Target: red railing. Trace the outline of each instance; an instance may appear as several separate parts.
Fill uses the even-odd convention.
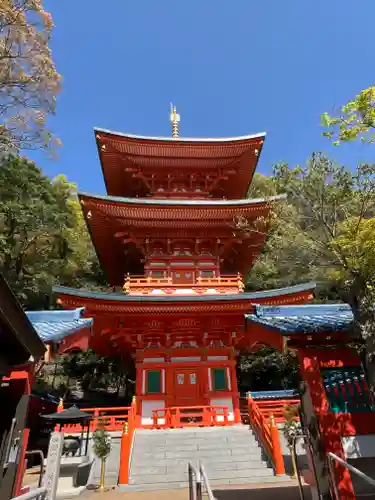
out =
[[[272,414],[277,424],[284,423],[285,419],[284,412],[286,407],[291,406],[300,405],[300,399],[293,399],[289,400],[257,400],[256,404],[263,416],[268,420]],[[299,417],[295,418],[299,421]]]
[[[129,480],[129,476],[130,462],[133,443],[134,435],[135,430],[138,425],[137,409],[137,405],[136,398],[134,397],[131,405],[128,412],[128,419],[123,428],[123,432],[121,440],[121,454],[120,461],[119,480],[119,484],[122,485],[128,484]]]
[[[285,474],[285,467],[281,448],[279,432],[274,418],[271,413],[268,419],[265,412],[263,412],[255,401],[249,395],[248,402],[249,420],[252,427],[258,436],[263,446],[271,459],[273,463],[276,475],[281,475]]]
[[[228,407],[226,406],[210,405],[212,406],[196,406],[174,407],[169,407],[161,409],[157,409],[153,410],[153,428],[179,428],[189,426],[194,426],[198,427],[205,426],[224,426],[232,424],[228,418]]]
[[[99,421],[104,421],[106,430],[109,431],[122,431],[124,427],[125,422],[127,422],[129,418],[129,413],[132,407],[108,407],[106,408],[81,408],[82,412],[88,413],[93,415],[93,418],[90,422],[90,430],[94,431],[97,429]],[[63,433],[81,432],[81,424],[65,424],[61,429]]]
[[[207,278],[196,277],[193,282],[177,283],[173,282],[172,277],[161,278],[157,278],[141,276],[126,276],[125,283],[123,289],[126,294],[133,295],[149,294],[155,289],[160,289],[165,292],[174,290],[180,288],[189,288],[193,289],[198,293],[203,293],[205,289],[215,288],[224,293],[233,290],[240,292],[244,290],[244,285],[242,277],[239,273],[238,275],[225,275],[217,277]]]

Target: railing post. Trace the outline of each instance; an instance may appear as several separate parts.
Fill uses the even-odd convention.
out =
[[[157,411],[153,411],[153,427],[156,428],[158,427],[158,413]]]
[[[281,449],[279,431],[276,425],[275,420],[271,413],[270,420],[270,426],[272,445],[272,450],[275,469],[276,475],[285,475],[285,469],[283,457]]]
[[[252,404],[253,400],[251,396],[251,395],[250,391],[248,394],[247,401],[247,406],[249,419],[249,423],[251,426],[252,422]]]
[[[227,426],[228,424],[228,409],[229,408],[225,407],[223,412],[224,416],[224,426]]]
[[[127,422],[124,424],[124,428],[121,440],[121,449],[120,462],[119,481],[119,485],[128,484],[129,478],[129,472],[130,450],[131,444],[129,432],[129,426]]]
[[[202,408],[202,420],[203,426],[208,426],[212,425],[212,421],[213,415],[211,411],[211,408],[206,408],[208,407],[204,406]]]
[[[175,427],[179,428],[182,427],[180,416],[180,410],[177,406],[175,416]]]

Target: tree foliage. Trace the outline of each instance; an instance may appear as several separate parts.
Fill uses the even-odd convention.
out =
[[[95,389],[99,387],[117,387],[117,391],[121,387],[129,385],[129,377],[134,377],[134,364],[130,357],[106,357],[99,355],[90,349],[84,352],[70,353],[66,354],[61,357],[61,362],[64,373],[67,376],[80,381],[83,389],[86,390]]]
[[[364,142],[374,143],[375,135],[375,85],[362,91],[352,100],[340,108],[338,112],[332,116],[327,112],[322,115],[321,120],[323,126],[328,129],[322,134],[332,140],[333,145],[338,145],[342,142],[352,141],[358,138]]]
[[[264,285],[283,286],[311,279],[318,281],[318,292],[323,300],[331,299],[336,300],[340,299],[350,304],[355,318],[354,327],[357,337],[362,337],[367,344],[368,366],[372,365],[372,357],[375,350],[375,319],[373,306],[375,285],[375,165],[359,165],[353,172],[333,162],[321,154],[314,154],[305,166],[292,168],[285,164],[276,165],[274,169],[273,181],[276,192],[285,192],[288,198],[274,206],[273,229],[264,250],[249,277],[248,286],[260,288]],[[251,235],[253,229],[250,225],[246,230]],[[375,378],[371,377],[373,387]]]
[[[97,260],[88,234],[86,230],[75,193],[77,188],[68,182],[64,176],[60,176],[51,181],[35,164],[22,157],[10,155],[0,163],[0,270],[7,280],[23,305],[29,308],[45,308],[51,295],[51,289],[54,284],[77,285],[84,283],[88,286],[90,281],[95,283],[98,275],[91,271],[98,269]]]
[[[298,360],[293,352],[283,353],[262,345],[256,352],[248,353],[242,353],[239,359],[239,366],[240,370],[239,377],[241,387],[247,390],[254,391],[293,389],[298,387],[298,377],[299,369]]]
[[[60,77],[56,71],[49,46],[53,25],[51,15],[44,10],[42,0],[0,0],[0,153],[25,149],[48,148],[53,140],[52,134],[46,129],[46,122],[47,116],[55,113],[56,96],[60,87]]]

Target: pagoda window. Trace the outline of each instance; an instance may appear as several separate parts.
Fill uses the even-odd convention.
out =
[[[226,369],[224,368],[213,368],[211,372],[212,376],[212,383],[214,392],[219,391],[227,391],[228,389],[228,385],[226,373]]]
[[[193,267],[195,265],[193,261],[181,261],[179,262],[171,262],[171,266],[174,267]]]
[[[164,271],[154,270],[150,272],[150,274],[152,278],[164,278]]]
[[[152,255],[156,256],[154,255],[162,256],[164,255],[163,248],[159,247],[157,247],[153,249],[151,255]]]
[[[149,370],[147,371],[146,372],[146,393],[149,394],[160,394],[161,392],[161,370]]]
[[[203,278],[214,278],[214,271],[212,270],[201,270],[200,272],[200,276]]]

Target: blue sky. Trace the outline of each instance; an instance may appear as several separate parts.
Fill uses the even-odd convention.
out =
[[[192,137],[218,137],[242,135],[266,131],[267,137],[258,169],[262,173],[270,173],[273,162],[286,161],[293,164],[304,162],[313,151],[325,151],[338,160],[349,165],[374,159],[375,145],[350,144],[334,148],[321,136],[320,113],[332,110],[362,89],[375,83],[375,48],[373,30],[375,15],[375,0],[349,0],[266,0],[255,2],[251,0],[109,0],[105,2],[97,0],[46,0],[46,7],[52,14],[56,27],[51,47],[58,71],[63,75],[63,89],[58,99],[57,113],[50,123],[53,131],[61,138],[63,145],[58,160],[51,161],[40,153],[32,155],[48,175],[65,173],[71,181],[77,182],[81,190],[102,193],[104,188],[93,135],[93,126],[142,135],[170,135],[169,102],[175,103],[181,116],[181,135]]]

